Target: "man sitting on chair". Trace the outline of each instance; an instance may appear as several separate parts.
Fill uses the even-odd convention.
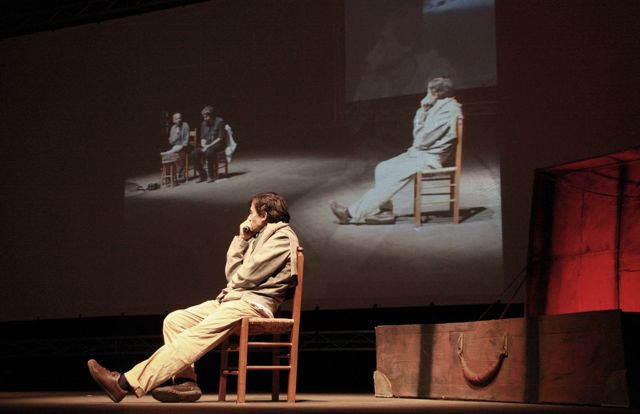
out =
[[[213,107],[208,104],[201,112],[203,119],[201,126],[201,147],[195,148],[192,153],[192,158],[195,168],[199,175],[199,180],[196,182],[201,182],[206,181],[208,176],[208,182],[212,182],[215,180],[217,159],[216,158],[217,153],[224,150],[226,143],[226,137],[225,122],[223,118],[214,115]],[[204,171],[203,162],[206,157],[208,174]]]
[[[123,374],[106,370],[93,359],[88,361],[89,373],[114,402],[119,402],[132,390],[138,398],[151,391],[154,398],[163,402],[191,402],[200,399],[201,391],[196,382],[194,363],[221,342],[238,327],[242,317],[257,317],[272,318],[279,307],[295,285],[296,278],[298,238],[288,223],[290,218],[285,200],[276,193],[267,192],[254,195],[250,201],[249,217],[239,226],[239,232],[233,239],[228,250],[225,269],[227,284],[216,298],[183,310],[174,311],[165,318],[163,326],[164,344],[150,357]],[[173,385],[157,387],[172,378]]]
[[[341,224],[356,223],[379,224],[393,224],[395,220],[391,198],[406,185],[418,171],[441,168],[448,159],[455,145],[457,119],[462,116],[460,105],[454,97],[453,81],[446,77],[437,77],[427,83],[427,94],[421,101],[413,121],[413,142],[406,152],[378,164],[375,170],[375,185],[358,200],[348,207],[342,205],[335,201],[331,201],[330,208]]]
[[[184,122],[180,113],[173,113],[172,120],[173,124],[170,130],[169,139],[169,144],[173,146],[168,150],[160,153],[162,157],[172,154],[178,153],[183,150],[188,148],[189,144],[189,127],[188,123]],[[179,169],[178,175],[182,177],[183,173],[184,163],[181,156],[177,161]]]

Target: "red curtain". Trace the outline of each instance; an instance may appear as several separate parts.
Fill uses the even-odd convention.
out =
[[[640,312],[640,147],[621,152],[549,168],[536,170],[531,214],[526,306],[528,316],[549,315],[600,310],[617,309],[628,312]]]

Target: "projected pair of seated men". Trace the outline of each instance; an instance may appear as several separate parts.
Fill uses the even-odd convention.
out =
[[[221,117],[214,114],[214,110],[211,105],[207,105],[202,109],[201,113],[203,120],[200,127],[200,143],[192,146],[190,142],[189,125],[187,122],[183,121],[181,113],[174,113],[172,117],[173,124],[170,130],[169,139],[169,143],[172,147],[168,151],[161,152],[161,156],[164,157],[180,153],[184,154],[190,152],[191,161],[199,177],[197,182],[211,182],[215,181],[216,177],[217,156],[219,152],[224,150],[227,142],[227,132],[225,120]],[[182,156],[177,158],[177,162],[179,170],[178,176],[183,177],[189,173],[184,171],[184,159]],[[207,168],[205,171],[204,164],[205,159],[207,162]]]

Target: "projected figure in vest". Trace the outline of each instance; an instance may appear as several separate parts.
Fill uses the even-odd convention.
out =
[[[216,154],[224,149],[226,145],[226,135],[225,122],[223,118],[215,115],[212,105],[207,105],[201,112],[203,119],[201,126],[201,146],[193,149],[192,158],[195,168],[199,175],[198,183],[206,181],[211,182],[215,181]],[[205,157],[207,161],[207,171],[204,170],[204,161]]]
[[[378,164],[375,170],[375,185],[359,199],[348,207],[331,200],[330,207],[340,224],[359,223],[374,224],[394,224],[395,220],[391,198],[412,179],[417,171],[440,168],[446,163],[455,147],[457,118],[462,116],[460,105],[454,97],[455,92],[452,81],[446,77],[437,77],[427,83],[427,94],[421,101],[413,121],[413,142],[406,152]]]

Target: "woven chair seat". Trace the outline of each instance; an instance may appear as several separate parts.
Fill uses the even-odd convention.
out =
[[[294,322],[293,319],[279,318],[249,318],[250,326],[250,335],[258,335],[266,333],[273,334],[282,334],[290,332]]]
[[[180,153],[173,153],[169,154],[166,154],[161,156],[162,158],[162,162],[163,164],[175,162],[179,160],[180,158]]]

